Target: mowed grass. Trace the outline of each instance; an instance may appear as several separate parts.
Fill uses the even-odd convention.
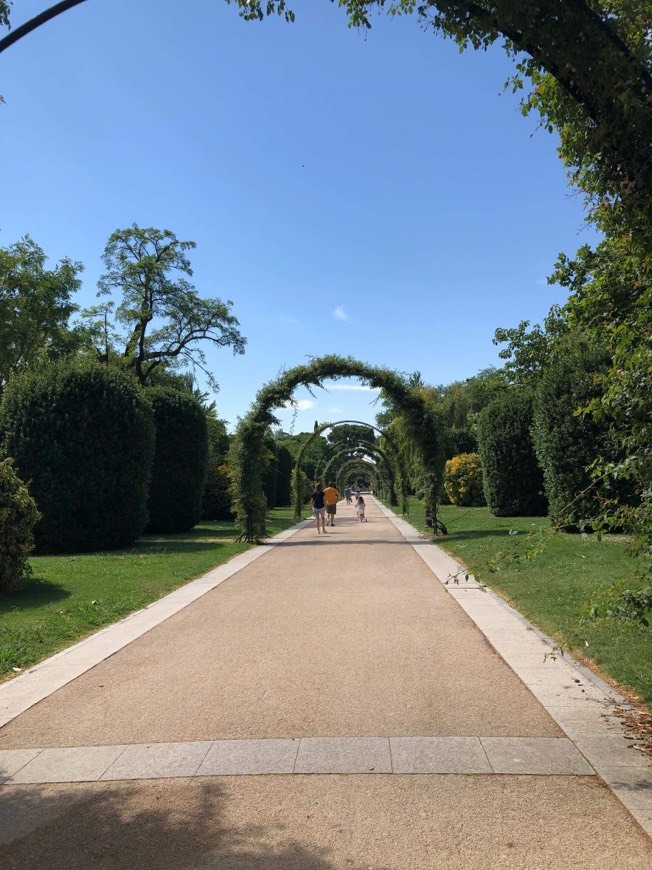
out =
[[[191,532],[177,535],[143,537],[134,547],[128,550],[76,555],[36,557],[31,559],[33,576],[25,580],[16,591],[0,599],[0,678],[20,672],[14,669],[24,669],[89,634],[147,605],[185,583],[249,549],[252,545],[233,543],[237,533],[232,522],[212,522],[199,524]],[[268,531],[271,536],[295,524],[292,509],[288,507],[271,510],[268,525]]]
[[[441,506],[440,517],[448,529],[449,535],[436,538],[435,542],[458,559],[482,581],[511,603],[533,623],[573,655],[597,667],[597,671],[652,706],[652,630],[616,620],[595,622],[587,618],[584,605],[587,600],[619,580],[631,580],[635,571],[634,560],[626,554],[627,542],[622,536],[586,536],[551,533],[546,518],[498,518],[492,516],[487,508],[466,508]],[[423,504],[412,498],[408,520],[422,531],[426,532]],[[513,553],[522,556],[532,547],[536,551],[531,559],[512,560]]]

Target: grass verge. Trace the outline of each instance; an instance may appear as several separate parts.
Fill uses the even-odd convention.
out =
[[[74,555],[33,557],[31,561],[33,576],[25,581],[12,593],[0,598],[0,679],[36,663],[89,634],[141,608],[253,546],[233,543],[236,532],[233,522],[204,522],[188,533],[160,537],[143,537],[129,550]],[[295,524],[292,507],[271,510],[268,526],[269,535],[273,535]]]
[[[436,538],[436,543],[466,565],[475,575],[514,606],[534,624],[577,658],[597,667],[597,671],[652,707],[652,629],[616,619],[594,621],[588,618],[585,606],[588,600],[601,593],[618,580],[631,581],[635,572],[634,560],[626,554],[626,540],[621,536],[586,536],[551,533],[546,518],[499,518],[492,516],[487,508],[468,508],[441,506],[440,515],[450,534]],[[416,499],[411,499],[409,523],[426,533],[423,505]],[[530,559],[524,557],[533,544],[535,552]]]

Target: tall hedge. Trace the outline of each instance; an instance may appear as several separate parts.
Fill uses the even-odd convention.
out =
[[[592,416],[577,415],[577,411],[599,395],[599,373],[605,366],[608,358],[602,349],[581,344],[574,347],[566,347],[550,361],[540,380],[535,397],[533,435],[536,452],[544,473],[545,487],[550,505],[550,515],[554,525],[573,531],[584,520],[589,520],[599,514],[602,497],[608,496],[603,487],[594,486],[588,468],[598,455],[609,455],[609,426],[607,421],[598,421]]]
[[[24,577],[30,573],[28,558],[34,544],[34,527],[40,516],[35,502],[25,485],[16,474],[13,467],[13,459],[0,460],[0,594],[9,591]]]
[[[14,457],[17,474],[28,484],[42,516],[35,530],[35,543],[39,552],[75,552],[130,546],[141,533],[147,520],[147,495],[154,445],[154,427],[150,405],[132,378],[119,370],[89,363],[60,362],[14,378],[8,385],[0,412],[0,440],[2,455]]]
[[[483,488],[483,477],[480,456],[476,453],[463,453],[445,462],[444,489],[451,504],[462,506],[481,506],[486,503]]]
[[[291,452],[284,445],[277,442],[276,446],[278,462],[277,471],[277,506],[289,506],[292,502],[292,495],[291,476],[294,463]]]
[[[169,388],[158,387],[147,391],[153,409],[156,437],[148,506],[149,513],[148,532],[170,533],[190,531],[201,517],[202,501],[207,474],[208,452],[208,441],[206,415],[201,405],[192,395]]]
[[[536,457],[530,431],[532,424],[532,399],[530,393],[520,388],[514,387],[497,397],[477,415],[477,434],[483,473],[485,498],[492,513],[497,516],[538,516],[547,514],[547,507],[542,472]]]

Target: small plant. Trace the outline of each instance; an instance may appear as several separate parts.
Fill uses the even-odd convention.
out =
[[[584,611],[590,620],[599,622],[612,619],[635,624],[646,629],[650,628],[652,617],[652,586],[648,585],[638,589],[628,588],[622,580],[621,582],[613,584],[587,601],[584,606]]]
[[[483,490],[483,481],[480,457],[477,453],[463,453],[447,461],[445,466],[444,483],[444,489],[452,504],[460,506],[483,506],[485,502]]]
[[[28,558],[34,544],[33,529],[40,517],[36,504],[25,485],[15,473],[12,459],[0,460],[0,593],[8,592],[24,577],[31,573]]]

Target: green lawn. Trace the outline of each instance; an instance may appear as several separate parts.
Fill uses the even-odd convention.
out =
[[[232,522],[201,523],[187,534],[143,538],[130,550],[64,556],[47,556],[31,558],[33,576],[23,582],[16,591],[0,599],[0,678],[35,663],[91,633],[145,606],[183,584],[248,549],[252,545],[234,543],[235,528]],[[268,531],[271,536],[295,524],[292,509],[288,507],[271,510]]]
[[[439,515],[449,530],[448,536],[438,537],[435,542],[460,560],[481,580],[511,603],[538,627],[574,655],[598,666],[598,670],[652,706],[652,630],[612,619],[598,624],[587,619],[582,609],[585,601],[617,580],[631,578],[634,568],[632,558],[626,555],[626,540],[620,536],[597,537],[548,533],[548,521],[543,518],[495,518],[484,508],[463,508],[442,505]],[[406,517],[415,527],[426,532],[423,505],[416,499],[411,499],[410,516]],[[536,542],[544,544],[531,560],[512,561],[511,553],[522,554]],[[534,538],[526,539],[528,532],[534,532]],[[498,556],[499,570],[493,570]]]

